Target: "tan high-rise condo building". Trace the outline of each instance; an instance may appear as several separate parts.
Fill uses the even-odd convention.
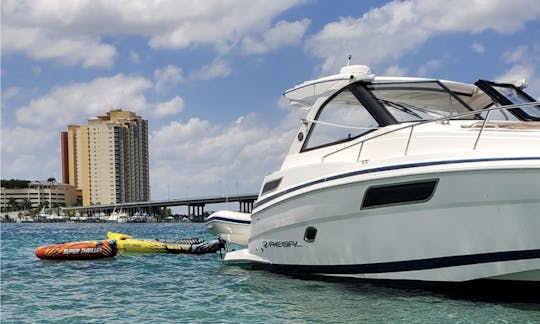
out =
[[[146,201],[150,200],[149,177],[148,122],[132,112],[120,110],[108,111],[105,116],[99,116],[88,120],[88,125],[69,125],[67,132],[61,132],[62,181],[82,190],[82,202],[84,206],[111,204],[139,201]]]

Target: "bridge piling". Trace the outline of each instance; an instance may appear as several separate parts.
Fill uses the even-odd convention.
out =
[[[240,202],[239,200],[240,212],[247,213],[251,213],[253,208],[254,200],[241,200]]]

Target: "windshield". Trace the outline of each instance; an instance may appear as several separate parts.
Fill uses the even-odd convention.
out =
[[[514,87],[499,86],[493,85],[493,88],[499,92],[507,98],[513,104],[517,104],[528,103],[532,100],[524,94],[520,92]],[[540,108],[537,106],[525,106],[520,108],[523,111],[528,115],[532,117],[540,118]]]
[[[314,122],[303,149],[311,149],[349,140],[380,127],[374,118],[358,100],[350,90],[346,89],[329,101],[319,112]]]
[[[407,82],[393,83],[371,84],[367,86],[372,92],[397,120],[400,122],[435,119],[460,114],[471,110],[454,96],[438,82],[434,81],[424,81],[422,82]]]
[[[327,102],[318,112],[309,131],[303,150],[308,150],[351,140],[380,127],[395,123],[438,119],[471,111],[471,109],[454,96],[449,90],[436,81],[420,81],[418,82],[403,82],[370,84],[360,83],[345,89]]]

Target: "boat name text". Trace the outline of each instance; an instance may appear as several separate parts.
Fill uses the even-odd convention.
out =
[[[303,247],[296,241],[262,241],[262,244],[263,248],[282,248],[299,247]]]

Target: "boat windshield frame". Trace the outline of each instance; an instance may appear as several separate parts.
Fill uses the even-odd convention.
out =
[[[448,116],[461,114],[465,112],[473,111],[473,109],[460,99],[457,95],[438,80],[408,80],[405,81],[371,82],[361,81],[352,83],[344,87],[332,95],[319,107],[315,118],[306,122],[311,122],[307,135],[300,152],[305,152],[346,142],[353,140],[375,130],[389,125],[410,122],[426,121]],[[416,90],[424,95],[429,92],[442,95],[449,98],[450,105],[456,104],[460,109],[455,110],[451,107],[446,111],[433,111],[423,107],[419,107],[406,102],[399,102],[383,99],[376,95],[374,89],[380,90],[386,87],[386,91],[402,90],[412,91]],[[340,96],[345,96],[351,106],[356,105],[367,112],[371,118],[363,120],[368,124],[351,126],[350,121],[343,119],[337,122],[330,120],[321,120],[325,113],[327,108],[333,108],[332,104],[343,110],[343,104],[339,104]],[[336,137],[325,142],[320,140],[320,133],[332,127],[353,130],[350,134],[347,130],[343,132],[327,131],[328,135],[323,133],[322,137]],[[397,115],[398,111],[402,114],[407,114],[415,118],[403,118]],[[339,134],[339,136],[329,135],[331,132]],[[478,115],[470,118],[481,119]],[[355,98],[357,102],[350,101]]]
[[[512,84],[504,83],[500,83],[484,80],[479,80],[474,84],[493,100],[493,102],[503,106],[535,102],[535,99],[520,88]],[[508,110],[520,120],[525,121],[540,121],[540,106],[536,106],[531,106],[521,107],[510,109]]]

